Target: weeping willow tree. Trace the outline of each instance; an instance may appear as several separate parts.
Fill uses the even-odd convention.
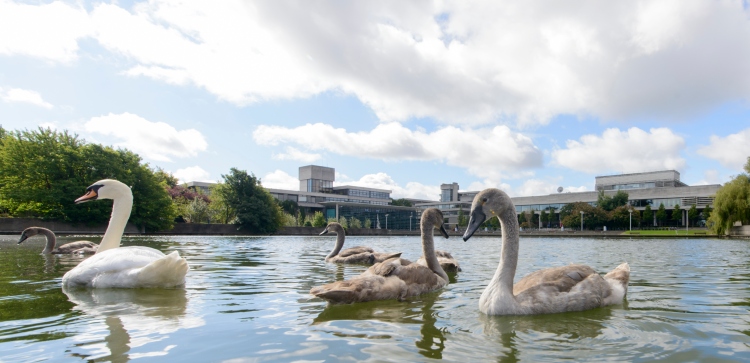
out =
[[[738,175],[734,179],[723,186],[717,191],[714,201],[714,207],[708,220],[712,230],[719,235],[726,234],[733,225],[737,222],[744,224],[750,224],[750,175],[750,157],[748,157],[747,162],[744,167],[745,173]]]

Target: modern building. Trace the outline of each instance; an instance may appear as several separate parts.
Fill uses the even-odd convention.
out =
[[[627,191],[629,198],[629,203],[635,210],[642,211],[649,205],[654,212],[663,204],[669,211],[678,205],[682,211],[682,225],[686,225],[687,211],[694,204],[700,213],[709,205],[713,204],[714,197],[721,185],[708,185],[690,186],[680,181],[680,173],[674,170],[602,176],[596,176],[595,181],[595,191],[587,192],[565,192],[561,188],[559,193],[539,196],[512,197],[517,214],[526,213],[538,214],[543,210],[552,215],[550,226],[559,227],[560,215],[560,210],[565,204],[580,202],[596,205],[599,191],[603,191],[607,195],[612,196],[619,191]],[[451,225],[456,224],[461,213],[468,215],[474,196],[479,192],[459,192],[454,197],[453,190],[458,190],[458,184],[441,184],[441,201],[416,204],[420,210],[431,207],[440,208],[446,219],[445,223]],[[655,214],[652,223],[656,225]]]
[[[292,200],[308,213],[320,211],[328,218],[358,218],[364,227],[366,220],[370,220],[371,228],[408,229],[418,229],[421,212],[432,206],[441,210],[448,228],[454,227],[462,214],[467,218],[474,198],[479,191],[468,191],[460,192],[458,183],[442,184],[439,199],[435,201],[410,199],[414,207],[393,206],[389,190],[347,185],[334,187],[335,168],[310,165],[299,167],[299,190],[268,189],[272,196],[281,201]],[[680,181],[680,173],[674,170],[601,176],[595,178],[594,192],[566,192],[560,188],[558,193],[538,196],[512,197],[517,213],[539,213],[544,210],[552,214],[550,226],[559,227],[560,209],[568,203],[583,202],[596,205],[600,190],[610,197],[621,190],[629,194],[629,203],[635,210],[642,211],[649,205],[654,212],[662,204],[670,211],[677,204],[683,212],[683,226],[687,218],[687,211],[693,204],[701,213],[707,205],[712,205],[715,194],[721,186],[717,184],[709,185],[690,186]],[[211,183],[191,182],[187,185],[198,188],[208,188]]]
[[[192,189],[197,192],[201,191],[200,192],[207,195],[210,194],[210,187],[216,183],[206,182],[192,181],[186,183],[186,187],[190,189]]]

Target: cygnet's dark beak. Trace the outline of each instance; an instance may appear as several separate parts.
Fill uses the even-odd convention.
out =
[[[445,229],[443,224],[440,224],[440,225],[439,229],[442,235],[447,239],[450,237]]]
[[[486,219],[486,215],[484,213],[481,208],[476,208],[471,211],[470,217],[469,221],[468,226],[463,236],[463,240],[466,241],[478,230],[482,223],[484,223]]]

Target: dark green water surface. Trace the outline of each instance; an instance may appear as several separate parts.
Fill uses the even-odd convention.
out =
[[[33,238],[18,247],[17,236],[0,236],[0,362],[130,362],[254,362],[279,361],[429,361],[437,359],[465,362],[557,362],[565,360],[580,362],[750,362],[750,241],[740,240],[679,239],[671,240],[567,239],[522,238],[517,279],[534,270],[573,263],[585,263],[604,273],[626,260],[631,266],[631,281],[626,304],[583,312],[527,317],[488,317],[478,312],[478,298],[498,265],[500,238],[476,237],[464,243],[460,238],[439,239],[437,248],[452,252],[464,270],[450,278],[454,281],[442,290],[403,302],[383,301],[333,307],[307,293],[313,286],[348,278],[363,272],[366,267],[325,264],[323,258],[332,248],[336,237],[124,237],[123,246],[142,245],[168,252],[177,250],[191,263],[186,285],[183,289],[88,290],[62,291],[61,276],[82,260],[75,256],[41,256],[44,238]],[[416,260],[421,253],[419,237],[347,237],[347,246],[368,245],[382,252],[403,251],[403,257]],[[96,237],[62,238],[62,243],[82,238],[96,241]]]

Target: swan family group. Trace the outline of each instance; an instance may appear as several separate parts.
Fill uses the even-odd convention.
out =
[[[502,241],[500,262],[494,275],[479,299],[479,311],[489,315],[524,315],[581,311],[603,306],[621,303],[627,294],[630,270],[626,262],[603,276],[587,265],[571,265],[541,270],[531,273],[513,285],[518,260],[519,228],[514,205],[508,195],[499,189],[489,188],[477,194],[472,204],[468,228],[462,237],[466,242],[488,218],[499,218],[502,230]],[[19,243],[34,235],[41,234],[47,236],[47,244],[42,253],[95,253],[63,275],[63,288],[168,288],[182,286],[189,268],[187,261],[176,251],[166,255],[156,249],[136,246],[120,247],[120,242],[133,205],[133,197],[129,187],[116,180],[106,179],[97,182],[87,188],[86,194],[74,202],[79,203],[101,199],[112,199],[114,203],[108,227],[99,245],[84,241],[72,242],[56,248],[54,233],[44,228],[31,227],[23,231]],[[440,289],[449,283],[447,272],[461,271],[460,266],[449,252],[434,250],[433,234],[436,229],[447,239],[441,211],[430,207],[422,213],[420,224],[423,254],[415,263],[401,257],[401,253],[379,253],[368,247],[343,248],[345,237],[344,229],[337,222],[330,223],[320,235],[332,232],[337,234],[336,246],[324,261],[334,263],[356,263],[372,265],[364,272],[353,278],[312,288],[309,293],[332,303],[352,303],[377,300],[404,299]]]

